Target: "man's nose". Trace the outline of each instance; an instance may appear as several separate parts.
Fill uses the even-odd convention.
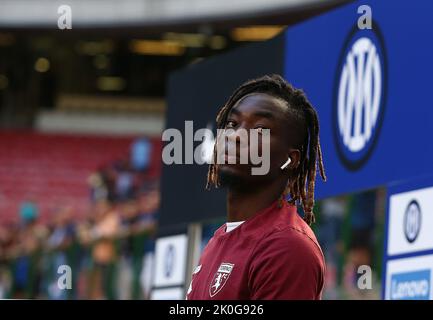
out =
[[[230,143],[236,144],[237,146],[243,144],[249,145],[248,144],[248,134],[249,134],[247,129],[243,127],[240,126],[235,129],[228,135],[228,139]]]

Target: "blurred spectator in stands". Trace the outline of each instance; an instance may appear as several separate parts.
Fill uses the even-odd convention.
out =
[[[54,228],[47,241],[47,250],[51,253],[50,256],[48,269],[47,294],[50,299],[66,299],[71,291],[62,290],[59,288],[57,283],[58,277],[58,268],[62,265],[67,265],[73,268],[69,250],[70,250],[74,240],[75,240],[75,227],[72,221],[73,215],[73,211],[72,207],[63,207],[56,212],[54,218]]]
[[[120,202],[119,209],[121,216],[121,226],[119,236],[119,255],[117,285],[118,298],[124,300],[132,298],[132,294],[134,277],[134,240],[132,230],[137,219],[138,213],[136,201],[132,199],[121,203]]]
[[[155,230],[158,214],[160,207],[160,196],[159,185],[156,183],[151,183],[139,197],[138,202],[138,213],[137,222],[134,227],[136,232],[147,231],[152,236]]]
[[[12,279],[11,270],[10,266],[9,259],[11,248],[13,244],[13,230],[14,232],[13,226],[4,226],[0,225],[0,299],[4,299],[9,298],[9,296],[12,284]]]
[[[75,237],[75,228],[72,222],[73,215],[73,211],[72,207],[63,207],[58,210],[55,215],[54,220],[54,227],[53,231],[48,239],[47,244],[49,250],[53,251],[64,250],[70,246]]]
[[[358,285],[358,280],[360,275],[358,271],[359,266],[363,265],[367,265],[373,270],[374,242],[375,219],[377,208],[377,190],[371,190],[353,195],[351,205],[350,216],[350,239],[346,257],[346,263],[344,269],[344,275],[343,284],[349,299],[379,298],[373,295],[378,295],[378,288],[376,285],[375,290],[359,290]]]
[[[141,263],[140,282],[143,299],[150,299],[150,294],[153,276],[153,266],[155,246],[155,236],[157,225],[158,212],[160,208],[160,195],[159,184],[156,182],[152,182],[147,187],[146,191],[139,197],[139,216],[136,227],[136,232],[141,232],[145,237],[142,241],[144,242],[143,253],[143,259]]]
[[[362,245],[368,248],[370,248],[372,244],[374,227],[375,226],[376,204],[376,190],[370,190],[354,195],[352,205],[351,221],[352,237],[351,242],[353,246]]]
[[[132,198],[134,191],[133,185],[134,187],[134,175],[132,171],[128,162],[121,160],[116,165],[117,176],[116,174],[116,201],[124,201]]]
[[[319,205],[320,209],[320,224],[318,230],[318,237],[323,249],[327,266],[324,297],[331,299],[338,299],[338,293],[337,289],[338,285],[338,266],[339,260],[343,252],[342,247],[342,243],[341,232],[345,213],[347,210],[347,202],[346,197],[342,196],[338,197],[333,197],[322,200]]]
[[[345,299],[356,300],[362,299],[365,300],[380,299],[380,283],[375,274],[374,269],[372,266],[372,251],[364,245],[357,244],[351,248],[347,256],[344,272],[343,286],[345,290]],[[372,276],[369,280],[371,284],[371,288],[363,289],[359,287],[358,281],[362,275]],[[373,272],[367,274],[363,269],[359,269],[363,272],[358,272],[359,266],[369,266]]]
[[[144,171],[149,167],[151,158],[152,148],[152,144],[147,138],[143,137],[137,139],[132,143],[131,148],[131,164],[133,169],[137,171]]]
[[[91,200],[94,202],[100,200],[104,200],[108,199],[108,195],[109,191],[107,185],[105,180],[104,182],[104,173],[102,169],[101,169],[91,175],[88,180],[88,185],[90,186],[91,196]]]
[[[340,197],[336,197],[324,199],[320,203],[320,221],[319,236],[324,249],[325,257],[327,261],[331,260],[334,261],[337,259],[338,251],[338,241],[341,236],[341,230],[345,213],[347,209],[347,204],[346,197],[342,196]]]
[[[116,258],[115,237],[118,234],[120,225],[119,216],[114,207],[108,201],[100,200],[95,205],[95,225],[92,231],[92,236],[95,241],[92,254],[95,265],[94,284],[92,292],[92,298],[98,299],[102,299],[106,298],[111,299],[115,298],[113,284],[112,282],[114,270],[114,263]]]
[[[118,201],[117,200],[116,188],[117,180],[117,172],[114,165],[108,165],[101,170],[100,169],[100,174],[103,180],[106,187],[107,193],[107,199],[112,202]]]
[[[38,213],[36,204],[31,201],[24,201],[20,209],[21,224],[17,234],[16,244],[14,249],[13,284],[13,291],[15,294],[14,298],[36,298],[38,293],[42,274],[41,265],[41,261],[42,247],[48,235],[48,231],[46,227],[37,223]]]
[[[78,244],[78,251],[75,276],[76,274],[76,286],[77,284],[76,297],[78,299],[88,299],[89,297],[90,290],[92,287],[90,281],[92,277],[92,240],[92,232],[94,219],[94,215],[93,211],[89,211],[87,215],[84,219],[77,222],[76,227],[76,232]]]
[[[31,223],[36,220],[36,219],[38,215],[38,210],[37,206],[35,202],[31,200],[27,200],[23,201],[20,207],[20,218],[22,223],[25,224]]]

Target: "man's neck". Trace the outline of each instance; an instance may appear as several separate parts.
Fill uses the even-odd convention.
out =
[[[237,190],[229,189],[227,195],[227,222],[244,221],[253,216],[258,212],[268,207],[273,203],[278,200],[284,189],[270,186],[269,188],[262,188],[252,191],[244,192]]]

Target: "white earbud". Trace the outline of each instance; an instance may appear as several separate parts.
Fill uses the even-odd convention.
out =
[[[284,170],[291,162],[291,158],[289,157],[287,161],[281,166],[281,170]]]

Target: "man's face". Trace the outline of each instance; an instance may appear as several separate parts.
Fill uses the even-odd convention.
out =
[[[236,185],[249,186],[253,183],[265,183],[273,180],[282,175],[280,167],[287,160],[290,150],[290,137],[291,133],[287,106],[285,102],[267,94],[258,93],[248,95],[239,101],[232,109],[228,115],[225,128],[231,129],[236,133],[240,131],[245,131],[250,133],[250,130],[257,130],[258,135],[258,139],[252,139],[242,140],[244,136],[235,134],[228,137],[226,144],[223,149],[219,144],[217,150],[219,156],[226,160],[226,164],[219,164],[219,172],[222,184],[229,185]],[[269,158],[269,171],[263,175],[252,175],[251,171],[252,167],[257,167],[257,165],[253,165],[250,156],[247,164],[240,164],[240,154],[245,152],[249,155],[251,150],[256,151],[266,160],[266,156],[261,153],[269,151],[268,160]],[[264,129],[269,129],[270,133],[269,146],[264,146],[265,141],[261,135]],[[235,148],[236,152],[228,152]],[[235,161],[236,159],[236,164],[230,164]]]

